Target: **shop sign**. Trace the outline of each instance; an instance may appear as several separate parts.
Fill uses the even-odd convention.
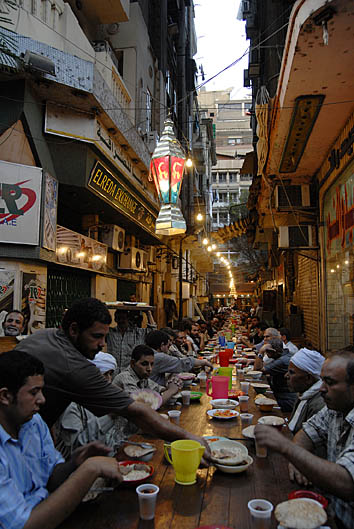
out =
[[[324,204],[325,236],[326,248],[329,256],[337,254],[348,248],[352,248],[353,244],[354,220],[354,165],[353,163],[343,175],[329,190],[326,194]]]
[[[121,183],[104,165],[97,161],[88,180],[88,187],[96,192],[116,209],[120,211],[147,230],[153,234],[155,231],[155,227],[156,217]]]
[[[42,169],[37,167],[30,166],[0,161],[0,241],[3,243],[38,245],[39,241],[39,229],[41,196],[42,176]]]
[[[68,265],[74,267],[93,271],[104,272],[107,259],[107,253],[108,247],[104,244],[78,233],[58,225],[57,227],[56,248],[56,261],[60,264]]]
[[[348,162],[353,157],[354,133],[354,116],[352,116],[334,145],[327,159],[321,168],[319,176],[320,184],[321,186],[332,174],[335,177],[340,174]]]

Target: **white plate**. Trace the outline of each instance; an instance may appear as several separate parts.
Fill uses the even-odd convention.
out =
[[[239,413],[238,412],[234,410],[216,409],[211,409],[213,410],[208,410],[207,413],[211,418],[221,419],[224,420],[237,418],[239,415]],[[233,416],[228,416],[226,417],[215,415],[215,413],[220,412],[226,412],[224,411],[228,411],[233,414],[231,415]]]
[[[232,410],[236,408],[239,404],[237,400],[229,399],[215,399],[210,401],[210,403],[214,409],[228,409]]]
[[[253,439],[255,438],[254,433],[255,425],[250,425],[242,430],[242,435],[247,438],[249,439]]]
[[[248,462],[246,464],[242,465],[230,466],[232,465],[223,465],[218,463],[214,463],[216,467],[217,468],[223,472],[226,473],[234,474],[243,472],[248,469],[253,462],[253,458],[251,456],[247,455],[244,459]]]
[[[285,420],[282,417],[269,415],[270,416],[265,416],[261,417],[258,419],[258,423],[273,426],[280,426],[285,424]]]

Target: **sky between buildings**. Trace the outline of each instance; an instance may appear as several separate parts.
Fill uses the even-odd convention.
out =
[[[245,35],[245,21],[236,20],[241,0],[195,0],[195,22],[198,39],[198,50],[195,59],[198,66],[203,65],[206,80],[214,75],[243,55],[249,45]],[[236,99],[251,96],[251,90],[243,87],[243,70],[248,67],[248,54],[242,60],[206,84],[206,90],[220,90],[233,87],[232,98]],[[198,77],[198,82],[202,83],[202,78]]]

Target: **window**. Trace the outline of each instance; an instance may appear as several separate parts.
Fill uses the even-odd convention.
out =
[[[230,193],[230,202],[238,202],[239,196],[238,192],[233,192],[235,193]]]
[[[229,182],[232,183],[237,182],[237,172],[229,172]]]
[[[224,110],[233,110],[235,111],[240,110],[238,111],[242,110],[242,104],[241,102],[233,103],[230,102],[230,103],[219,104],[218,107],[219,111]]]
[[[215,115],[215,113],[214,112],[210,112],[210,117],[214,117]]]
[[[244,115],[251,115],[252,103],[253,102],[245,102],[244,105]]]
[[[212,182],[215,183],[217,182],[217,173],[212,173]]]
[[[325,290],[326,296],[327,326],[327,349],[331,351],[341,349],[353,343],[354,333],[354,298],[353,279],[354,257],[353,243],[351,239],[352,225],[349,220],[351,204],[346,201],[351,194],[354,186],[354,164],[352,163],[328,190],[324,198],[324,207],[323,216],[325,220],[324,237],[326,286]],[[342,221],[343,216],[347,218],[348,227]],[[343,212],[339,204],[347,210]]]
[[[219,175],[219,183],[227,182],[226,181],[226,172],[222,172],[218,173]]]
[[[219,223],[222,224],[228,224],[228,213],[226,212],[222,212],[220,213],[219,214]]]
[[[228,194],[225,192],[219,192],[219,201],[222,202],[227,202],[228,200]]]
[[[152,97],[150,92],[147,88],[146,95],[146,132],[150,132],[152,129]]]
[[[240,174],[240,181],[248,181],[252,180],[252,175],[250,174]]]
[[[213,223],[217,223],[217,213],[213,213],[212,216]]]

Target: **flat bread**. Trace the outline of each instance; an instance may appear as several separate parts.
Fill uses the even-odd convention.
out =
[[[277,402],[274,400],[267,397],[265,397],[261,395],[260,395],[254,399],[257,405],[277,405]]]
[[[294,499],[292,500],[286,501],[278,505],[275,510],[275,516],[278,522],[284,527],[294,529],[316,529],[325,523],[327,519],[326,513],[322,506],[316,501],[309,499]]]
[[[123,482],[130,481],[135,481],[139,480],[144,479],[149,476],[150,472],[150,468],[148,465],[140,464],[134,464],[130,465],[120,465],[120,471],[123,477]]]
[[[154,410],[156,410],[161,406],[162,402],[162,398],[160,394],[155,391],[147,389],[142,389],[144,390],[138,390],[134,392],[130,395],[133,400],[139,402],[141,402],[148,405],[149,406]]]
[[[218,462],[225,465],[240,465],[244,463],[246,459],[246,455],[244,451],[237,447],[213,448],[211,448],[212,457]]]
[[[279,426],[284,424],[285,422],[283,418],[278,416],[265,416],[260,418],[259,418],[258,422],[261,424],[263,424],[271,426]]]
[[[123,450],[127,456],[136,458],[143,457],[144,455],[153,451],[156,451],[156,447],[152,445],[151,444],[151,448],[144,448],[139,446],[133,445],[129,445],[125,446]]]

